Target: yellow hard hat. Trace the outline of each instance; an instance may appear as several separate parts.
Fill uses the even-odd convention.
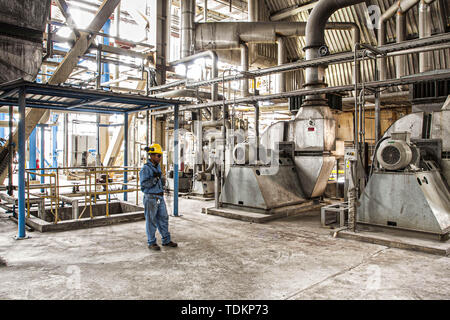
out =
[[[150,147],[148,147],[148,153],[150,154],[154,154],[154,153],[163,155],[162,149],[160,145],[155,143],[155,144],[150,145]]]

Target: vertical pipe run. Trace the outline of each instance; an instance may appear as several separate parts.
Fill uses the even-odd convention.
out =
[[[259,158],[259,119],[259,105],[257,101],[255,104],[255,136],[256,150],[257,150],[256,155],[256,159],[258,162]]]
[[[380,98],[380,94],[378,89],[376,89],[375,96],[375,144],[379,141],[381,134],[381,117]],[[375,81],[378,81],[379,79],[378,64],[376,58],[375,60]]]
[[[378,30],[378,46],[382,46],[386,44],[386,24],[384,21],[380,21],[379,27]],[[387,78],[387,59],[386,57],[383,57],[379,58],[379,62],[380,69],[379,71],[380,75],[379,79],[382,80],[386,80]]]
[[[189,56],[193,54],[193,44],[195,24],[195,0],[185,0],[181,2],[181,57],[183,58]]]
[[[64,151],[63,156],[63,165],[64,167],[68,167],[69,165],[68,157],[69,151],[68,153],[69,143],[69,135],[68,124],[69,126],[68,117],[69,116],[66,112],[64,115],[64,142],[63,147]]]
[[[101,158],[100,155],[100,150],[101,145],[100,138],[100,114],[97,114],[96,117],[96,147],[97,151],[96,162],[96,166],[98,166],[101,164],[99,163]]]
[[[421,0],[419,7],[419,38],[422,38],[431,36],[431,13],[430,6],[423,0]],[[426,72],[432,70],[431,60],[431,56],[429,52],[419,52],[419,68],[421,73]]]
[[[208,19],[208,5],[207,0],[204,0],[204,22],[206,23]]]
[[[406,40],[406,15],[400,9],[398,12],[397,10],[396,21],[396,42],[398,43],[402,42]],[[406,71],[406,57],[405,55],[401,55],[396,57],[396,72],[397,78],[403,77],[405,75]]]
[[[278,60],[278,66],[283,65],[286,61],[286,48],[285,39],[282,37],[278,37],[277,40],[277,46],[278,52],[277,56]],[[286,91],[286,73],[280,72],[277,76],[278,88],[277,93],[281,93]]]
[[[179,173],[178,169],[179,155],[178,151],[179,137],[179,107],[178,105],[174,105],[174,150],[173,148],[174,154],[174,165],[173,163],[174,171],[174,189],[173,210],[173,214],[174,216],[178,216],[178,205]]]
[[[240,45],[241,53],[241,68],[243,72],[247,72],[249,69],[249,50],[247,45],[243,43]],[[244,78],[241,82],[241,84],[242,96],[245,97],[249,95],[249,90],[248,79]]]
[[[127,190],[128,176],[128,172],[126,171],[128,166],[128,113],[124,113],[124,165],[124,171],[123,182],[124,180],[123,190]],[[127,192],[124,192],[124,198],[123,196],[124,201],[127,201],[128,197]]]
[[[52,165],[55,169],[58,165],[58,161],[57,144],[57,137],[58,125],[57,127],[58,118],[59,118],[58,114],[54,114],[53,118],[53,122],[54,124],[52,127],[52,159],[53,157]]]
[[[150,113],[148,109],[146,112],[146,146],[149,146],[150,144]]]
[[[119,3],[116,8],[115,17],[115,33],[116,37],[120,37],[120,28],[121,10],[121,4]],[[115,78],[113,79],[117,80],[119,77],[119,65],[116,65],[115,68]],[[120,84],[121,83],[117,82],[116,86],[119,86]],[[119,55],[117,55],[116,58],[119,59]]]
[[[22,239],[26,237],[25,230],[25,139],[25,108],[26,104],[25,95],[25,89],[21,88],[19,92],[19,113],[18,136],[18,161],[19,165],[18,176],[18,230],[17,239]]]

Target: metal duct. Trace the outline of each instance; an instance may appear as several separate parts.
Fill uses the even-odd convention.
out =
[[[278,65],[283,65],[286,61],[286,46],[285,41],[283,37],[279,37],[277,41],[277,51]],[[277,92],[279,93],[287,91],[286,90],[286,73],[280,72],[277,76],[277,84],[278,88]]]
[[[329,17],[336,11],[342,8],[364,2],[364,0],[320,0],[313,9],[308,19],[306,27],[306,45],[304,49],[306,52],[306,60],[315,59],[328,54],[328,49],[325,44],[324,31]],[[306,80],[305,87],[308,89],[321,88],[325,87],[325,71],[326,65],[321,66],[311,67],[306,68]],[[324,95],[310,95],[305,97],[304,104],[306,106],[323,106],[326,101]]]
[[[386,44],[386,24],[387,20],[394,16],[398,11],[405,13],[414,6],[419,3],[420,0],[400,0],[395,3],[384,12],[381,16],[379,20],[378,31],[378,45],[381,46]],[[380,76],[380,80],[386,80],[387,76],[387,58],[380,58],[379,63]],[[422,0],[424,4],[430,4],[435,0]],[[420,9],[419,11],[419,24],[420,22]]]
[[[195,50],[220,49],[229,49],[231,48],[238,49],[241,42],[250,43],[275,43],[278,36],[290,37],[297,36],[305,36],[306,22],[216,22],[212,23],[197,23],[195,26]]]
[[[187,97],[205,99],[209,99],[211,95],[209,92],[203,91],[199,91],[192,89],[175,89],[177,90],[166,91],[168,92],[163,92],[153,95],[151,95],[151,97],[160,98],[178,98]]]
[[[182,0],[181,3],[181,57],[186,57],[192,55],[194,51],[192,46],[193,42],[195,23],[195,0]]]
[[[216,22],[212,23],[199,23],[195,24],[195,50],[214,50],[239,49],[242,42],[247,43],[275,43],[279,37],[291,37],[306,36],[306,22]],[[353,29],[355,34],[359,37],[359,28],[355,23],[349,22],[332,22],[323,24],[325,29],[331,29],[342,30]]]
[[[259,4],[259,0],[248,0],[248,21],[253,22],[258,21]]]
[[[217,54],[213,51],[207,50],[209,51],[204,51],[196,54],[185,57],[176,61],[172,62],[169,63],[170,66],[174,66],[180,64],[185,64],[189,62],[193,61],[197,59],[207,57],[211,58],[212,62],[212,78],[217,78],[218,76],[218,59]],[[213,101],[217,101],[218,95],[218,85],[219,84],[215,83],[211,85],[211,100]],[[213,111],[213,116],[216,120],[218,118],[217,117]],[[184,80],[182,80],[183,82],[184,84]]]
[[[247,72],[249,69],[249,50],[247,45],[246,44],[242,44],[240,45],[241,51],[241,68],[243,72]],[[245,97],[249,95],[249,90],[248,79],[244,79],[241,81],[241,85],[242,95]]]
[[[421,0],[419,7],[419,38],[422,38],[431,36],[432,27],[431,22],[431,14],[430,5],[432,1],[427,1]],[[432,70],[431,57],[430,52],[420,52],[419,55],[419,68],[420,72],[426,72]]]
[[[406,16],[404,12],[403,13],[400,9],[397,11],[396,18],[396,43],[400,43],[406,40]],[[403,77],[406,73],[406,55],[403,55],[395,57],[396,65],[396,77],[398,78]]]

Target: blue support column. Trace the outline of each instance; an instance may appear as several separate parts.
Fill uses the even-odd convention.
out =
[[[40,167],[41,169],[45,168],[45,126],[41,125],[40,128]],[[45,178],[46,177],[42,176],[40,178],[40,183],[43,184],[45,183]],[[41,174],[44,174],[45,172],[44,170],[40,170]],[[42,188],[41,190],[42,194],[44,192],[44,188]]]
[[[104,63],[102,67],[103,71],[103,73],[101,76],[101,83],[107,82],[110,81],[110,74],[109,65],[108,63]],[[103,33],[108,34],[110,34],[110,29],[111,21],[109,18],[104,25],[103,28]],[[103,37],[103,44],[108,45],[110,44],[109,38],[107,37]]]
[[[179,159],[178,147],[179,141],[179,123],[178,119],[179,111],[179,106],[175,104],[174,109],[174,185],[173,214],[174,216],[178,216],[178,204],[179,182],[179,171],[178,167]]]
[[[37,141],[36,136],[36,128],[34,128],[29,138],[29,168],[31,169],[35,169],[36,167],[36,145]],[[36,175],[32,174],[31,177],[32,180],[36,180]]]
[[[5,138],[5,129],[2,125],[0,128],[0,138]],[[4,121],[5,119],[5,115],[4,113],[0,113],[0,121]]]
[[[52,163],[52,167],[55,168],[58,166],[58,161],[57,163],[58,158],[57,145],[57,136],[58,126],[56,125],[58,120],[59,116],[58,114],[54,114],[53,121],[54,125],[52,128],[52,153],[53,159]]]
[[[19,92],[19,113],[18,136],[18,163],[19,167],[18,172],[18,233],[15,239],[23,239],[26,237],[25,228],[25,166],[25,107],[26,103],[25,96],[25,89],[21,88]]]
[[[128,165],[128,113],[124,113],[124,165],[125,169]],[[124,181],[123,190],[127,190],[128,177],[128,173],[125,171],[124,174]],[[124,201],[127,201],[127,192],[124,192],[124,198],[123,196]]]

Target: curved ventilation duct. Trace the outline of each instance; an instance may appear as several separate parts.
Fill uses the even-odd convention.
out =
[[[333,13],[342,8],[364,2],[364,0],[320,0],[313,9],[308,19],[306,27],[306,45],[304,49],[306,52],[306,60],[315,59],[328,54],[328,49],[325,44],[324,33],[326,27],[327,21]],[[305,85],[306,89],[325,88],[325,70],[328,65],[321,65],[323,66],[308,67],[305,72],[306,74],[306,81]],[[310,95],[305,97],[304,106],[326,106],[325,95]]]

